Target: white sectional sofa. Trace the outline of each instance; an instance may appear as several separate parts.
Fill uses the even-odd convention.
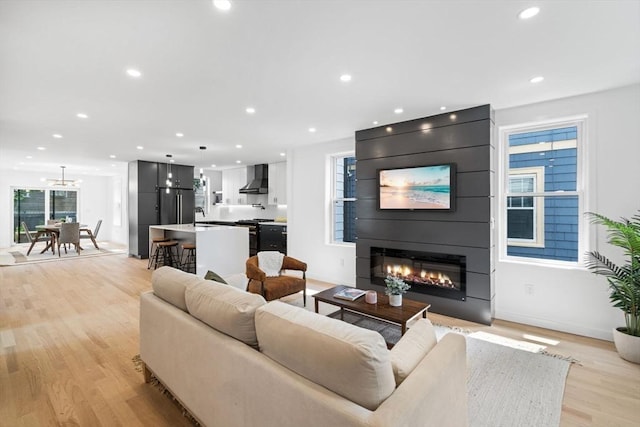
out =
[[[145,366],[145,379],[154,375],[203,426],[242,426],[280,427],[293,426],[443,426],[467,426],[466,350],[464,336],[448,334],[437,344],[430,322],[419,320],[392,350],[388,350],[382,337],[376,332],[367,330],[278,301],[267,302],[259,295],[251,294],[227,285],[205,280],[169,267],[162,267],[152,274],[153,291],[141,294],[140,319],[140,354]]]

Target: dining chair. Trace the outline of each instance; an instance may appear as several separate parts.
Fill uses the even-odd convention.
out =
[[[28,256],[34,246],[38,241],[42,241],[47,243],[45,250],[49,248],[51,237],[44,233],[40,231],[36,232],[35,236],[31,234],[31,233],[25,222],[21,222],[22,228],[29,243],[31,244],[28,250],[27,255]]]
[[[77,223],[61,223],[60,228],[59,234],[56,240],[57,243],[58,253],[60,257],[60,246],[65,243],[65,255],[67,252],[66,244],[73,244],[79,256],[80,254],[80,235],[79,228],[80,224],[76,222]]]
[[[97,244],[96,239],[98,235],[102,221],[102,219],[100,219],[97,223],[95,228],[92,232],[89,228],[84,228],[80,229],[80,239],[91,239],[92,242],[96,249],[100,249],[99,248]]]

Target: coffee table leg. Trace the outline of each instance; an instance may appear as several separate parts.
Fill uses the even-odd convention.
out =
[[[340,317],[341,321],[344,321],[344,308],[341,307],[340,310]]]
[[[315,307],[315,313],[318,313],[319,311],[319,301],[316,299],[314,299]]]
[[[405,334],[406,332],[406,322],[402,322],[401,327],[401,336]]]

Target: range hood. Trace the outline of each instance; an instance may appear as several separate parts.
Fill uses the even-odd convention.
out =
[[[268,164],[260,164],[254,166],[254,177],[248,184],[241,188],[240,188],[239,192],[245,194],[268,194]]]

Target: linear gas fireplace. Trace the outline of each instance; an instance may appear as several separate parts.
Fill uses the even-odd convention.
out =
[[[410,292],[416,292],[465,301],[466,295],[466,256],[396,249],[371,247],[370,259],[371,271],[370,275],[372,283],[385,286],[384,280],[387,275],[392,275],[400,277],[411,286]]]

